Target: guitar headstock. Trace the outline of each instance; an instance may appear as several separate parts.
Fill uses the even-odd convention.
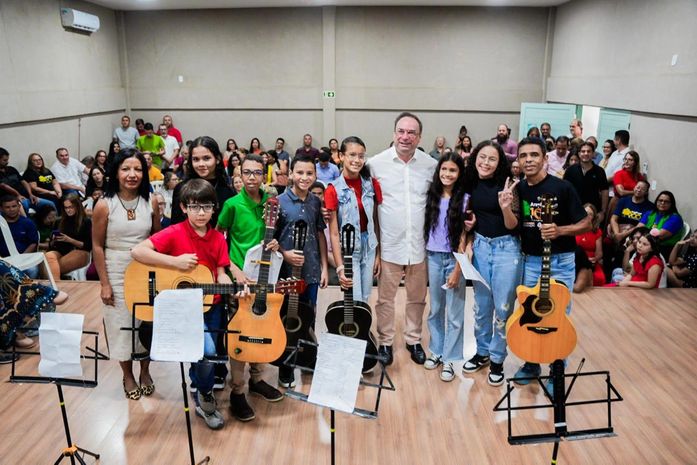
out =
[[[303,251],[307,237],[307,222],[303,220],[298,220],[294,223],[293,234],[293,246],[294,250],[299,251]]]
[[[280,208],[279,204],[278,199],[274,197],[269,197],[266,202],[264,209],[264,216],[265,224],[267,228],[275,228]]]
[[[306,287],[306,283],[303,279],[291,278],[279,280],[275,286],[275,292],[281,294],[301,294],[305,291]]]
[[[345,256],[349,256],[353,255],[355,247],[355,229],[353,225],[347,223],[342,227],[341,234],[341,240],[342,254]]]
[[[555,197],[551,194],[543,194],[540,196],[541,206],[541,218],[543,224],[550,224],[554,222],[554,205]]]

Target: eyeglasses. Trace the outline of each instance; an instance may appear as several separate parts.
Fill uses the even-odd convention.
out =
[[[264,175],[264,171],[260,170],[242,170],[241,173],[244,176],[250,178],[254,176],[259,177],[263,176]]]
[[[206,213],[211,213],[213,210],[215,206],[212,204],[190,204],[186,206],[189,210],[195,213],[199,213],[202,211]]]
[[[399,128],[401,129],[396,129],[395,131],[397,135],[402,136],[406,135],[410,137],[411,138],[418,136],[418,132],[415,130],[407,130],[403,129]]]

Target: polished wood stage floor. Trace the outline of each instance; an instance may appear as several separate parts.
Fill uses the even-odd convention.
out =
[[[587,359],[583,371],[608,370],[625,401],[613,404],[613,423],[618,437],[562,442],[558,464],[697,464],[697,344],[697,290],[642,290],[596,289],[574,297],[573,319],[579,333],[579,345],[569,360],[569,371],[575,370],[581,358]],[[337,464],[419,464],[549,464],[552,444],[512,446],[507,443],[506,414],[491,411],[506,389],[488,386],[485,371],[463,377],[458,365],[456,379],[450,383],[441,382],[436,371],[427,371],[410,361],[400,335],[395,343],[395,364],[388,369],[397,391],[383,393],[378,420],[368,420],[339,413],[336,417]],[[136,402],[124,399],[118,365],[110,360],[100,366],[99,386],[94,389],[64,388],[74,443],[101,454],[101,465],[189,464],[187,440],[178,363],[154,363],[152,369],[158,390],[153,396]],[[250,399],[258,418],[244,425],[229,416],[228,389],[216,395],[227,423],[221,431],[209,431],[200,419],[193,417],[193,436],[198,460],[208,454],[213,464],[330,464],[329,412],[289,398],[272,405],[255,396]],[[65,444],[56,388],[50,385],[9,383],[10,365],[1,365],[0,397],[3,401],[0,437],[0,464],[53,464]],[[72,296],[60,311],[85,313],[85,328],[102,331],[98,284],[92,283],[62,282],[58,285]],[[514,434],[542,433],[553,429],[551,409],[518,413],[514,419]],[[571,429],[603,427],[607,419],[604,405],[570,408],[566,417]],[[603,396],[605,387],[603,379],[578,378],[571,401]],[[519,403],[546,402],[539,385],[515,389],[512,398]],[[472,289],[467,290],[465,356],[473,355],[472,314]],[[16,365],[20,374],[36,374],[36,357],[25,357]],[[320,292],[320,312],[340,294],[336,289]],[[359,403],[366,407],[374,401],[374,391],[366,388],[359,393]],[[505,364],[506,375],[512,376],[520,362],[510,355]],[[267,367],[266,380],[276,383],[276,368]],[[303,378],[298,390],[308,391],[310,379]],[[402,289],[398,301],[405,301]]]

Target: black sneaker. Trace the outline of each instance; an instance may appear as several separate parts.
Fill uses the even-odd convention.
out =
[[[278,374],[278,385],[283,388],[290,389],[295,387],[296,383],[293,369],[285,366],[280,366]]]
[[[244,394],[238,394],[230,393],[230,406],[231,412],[234,417],[240,421],[245,422],[253,420],[255,418],[255,414],[252,408],[248,403]]]
[[[463,365],[463,373],[473,373],[478,371],[482,368],[490,364],[490,360],[489,356],[484,356],[476,354]]]
[[[215,376],[214,378],[214,382],[213,389],[216,390],[223,390],[225,387],[225,377],[219,376]]]
[[[503,363],[490,362],[490,371],[488,377],[488,383],[492,386],[499,386],[503,384],[504,380]]]
[[[283,394],[279,391],[264,381],[262,380],[258,382],[254,383],[250,380],[249,385],[249,392],[259,395],[267,401],[272,402],[277,402],[283,400]]]

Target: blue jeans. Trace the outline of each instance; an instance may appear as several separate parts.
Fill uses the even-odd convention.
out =
[[[29,198],[24,198],[21,202],[24,209],[27,214],[29,213],[29,209],[30,207],[37,211],[41,208],[46,205],[50,206],[55,209],[55,203],[50,200],[44,199],[37,196],[37,203],[32,203]]]
[[[553,254],[550,261],[550,272],[552,278],[566,285],[570,292],[573,292],[573,286],[575,278],[575,252],[565,252],[567,253]],[[542,257],[540,256],[525,255],[525,265],[523,282],[525,286],[531,287],[536,285],[539,279],[541,273]],[[570,301],[566,309],[566,313],[570,315],[572,302]],[[529,364],[532,368],[536,367],[539,374],[539,364]]]
[[[432,355],[442,358],[444,362],[455,362],[463,359],[464,330],[465,284],[465,278],[460,274],[457,287],[445,290],[441,287],[455,268],[456,260],[452,253],[428,251],[428,269],[430,304],[430,312],[427,320],[430,333],[429,349]]]
[[[369,249],[369,232],[363,232],[360,237],[361,241],[361,249],[353,255],[353,300],[360,301],[367,303],[372,291],[373,281],[373,268],[375,260],[375,255],[376,249]]]
[[[189,372],[192,385],[197,387],[202,393],[207,393],[212,391],[214,383],[214,369],[216,364],[205,359],[191,365]],[[224,308],[222,304],[214,304],[204,315],[204,330],[219,330],[225,328],[224,313]],[[204,356],[213,356],[217,354],[215,341],[218,339],[218,333],[204,331]]]
[[[477,281],[473,281],[475,302],[474,309],[474,332],[478,354],[482,356],[489,356],[493,363],[503,363],[507,354],[507,347],[505,331],[507,321],[514,309],[516,300],[516,287],[522,282],[523,266],[519,238],[509,235],[491,239],[476,233],[474,243],[474,249],[473,264],[492,289],[488,289],[485,285]]]

